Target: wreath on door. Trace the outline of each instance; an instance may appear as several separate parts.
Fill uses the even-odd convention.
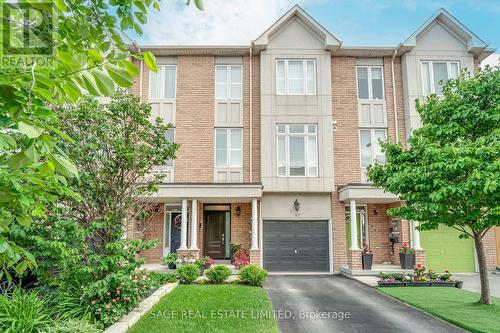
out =
[[[174,219],[174,225],[176,229],[176,230],[180,230],[181,228],[181,223],[182,219],[181,218],[181,214],[177,215]]]

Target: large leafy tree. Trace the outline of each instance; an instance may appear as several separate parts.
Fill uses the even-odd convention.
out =
[[[420,221],[420,230],[434,230],[441,224],[451,227],[461,232],[460,237],[473,238],[477,255],[481,282],[481,290],[480,303],[491,304],[488,276],[483,239],[486,233],[494,226],[500,225],[500,70],[488,68],[474,74],[462,73],[459,78],[450,80],[446,83],[442,97],[434,95],[427,98],[424,104],[417,102],[416,106],[422,120],[422,127],[414,131],[409,140],[409,148],[405,149],[400,145],[384,143],[383,148],[387,156],[387,165],[376,165],[369,169],[369,176],[376,186],[380,186],[399,196],[404,203],[402,207],[392,209],[390,213],[398,215],[406,219]]]
[[[151,119],[151,106],[140,101],[138,97],[120,91],[107,104],[100,104],[94,99],[85,98],[76,105],[61,112],[61,122],[75,142],[74,145],[62,140],[62,145],[71,160],[75,162],[79,170],[80,177],[69,184],[79,193],[78,201],[70,197],[64,203],[69,217],[75,219],[85,228],[95,228],[91,241],[97,252],[103,245],[122,239],[124,232],[124,227],[130,223],[140,222],[147,217],[155,205],[144,199],[154,192],[164,176],[158,166],[166,165],[168,160],[174,159],[178,145],[168,141],[166,133],[171,128],[171,124],[164,124],[160,118],[155,120]]]
[[[57,114],[54,107],[75,103],[85,94],[100,96],[111,96],[118,87],[130,87],[139,71],[130,58],[142,59],[150,69],[156,70],[155,58],[151,53],[130,54],[121,33],[130,29],[142,34],[141,24],[145,24],[148,10],[154,8],[159,9],[159,0],[52,0],[52,6],[46,2],[28,1],[31,7],[44,12],[50,11],[55,23],[52,36],[56,50],[53,61],[48,61],[41,65],[37,62],[18,61],[22,56],[5,53],[7,40],[15,44],[17,37],[3,38],[8,31],[4,25],[0,28],[2,65],[0,72],[0,279],[4,273],[10,279],[9,271],[13,268],[20,274],[26,269],[36,267],[36,261],[30,253],[7,237],[10,227],[14,224],[28,228],[34,219],[45,218],[48,213],[48,207],[62,196],[77,196],[67,185],[67,180],[78,176],[78,169],[58,143],[59,138],[72,142],[71,138],[57,125]],[[0,9],[13,8],[18,4],[0,0]],[[18,17],[17,26],[23,27],[27,22]],[[2,24],[12,24],[2,15]],[[201,0],[196,0],[195,5],[201,9]]]

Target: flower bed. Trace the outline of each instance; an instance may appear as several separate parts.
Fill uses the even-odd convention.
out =
[[[380,273],[378,284],[379,287],[452,287],[461,288],[463,283],[464,282],[453,279],[452,274],[447,271],[443,273],[432,272],[431,270],[426,272],[425,266],[418,264],[414,266],[414,273],[402,274],[404,273],[386,273],[384,272]]]

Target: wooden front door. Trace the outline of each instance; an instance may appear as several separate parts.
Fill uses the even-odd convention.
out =
[[[500,268],[500,226],[496,226],[498,227],[495,227],[496,244],[497,256],[497,268]]]
[[[221,259],[225,257],[225,219],[226,213],[219,211],[211,211],[205,213],[205,254],[212,258]]]

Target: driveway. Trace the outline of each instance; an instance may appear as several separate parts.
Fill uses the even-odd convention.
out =
[[[475,292],[480,293],[480,278],[478,273],[458,273],[454,275],[455,279],[463,281],[463,289]],[[500,298],[500,275],[496,274],[489,273],[489,280],[491,296],[495,297]]]
[[[370,287],[341,276],[289,276],[271,275],[266,283],[265,288],[271,300],[279,329],[283,333],[294,332],[313,332],[317,333],[328,332],[368,332],[372,333],[381,332],[392,332],[419,333],[432,332],[436,333],[445,332],[466,332],[461,329],[431,316],[379,293]]]

